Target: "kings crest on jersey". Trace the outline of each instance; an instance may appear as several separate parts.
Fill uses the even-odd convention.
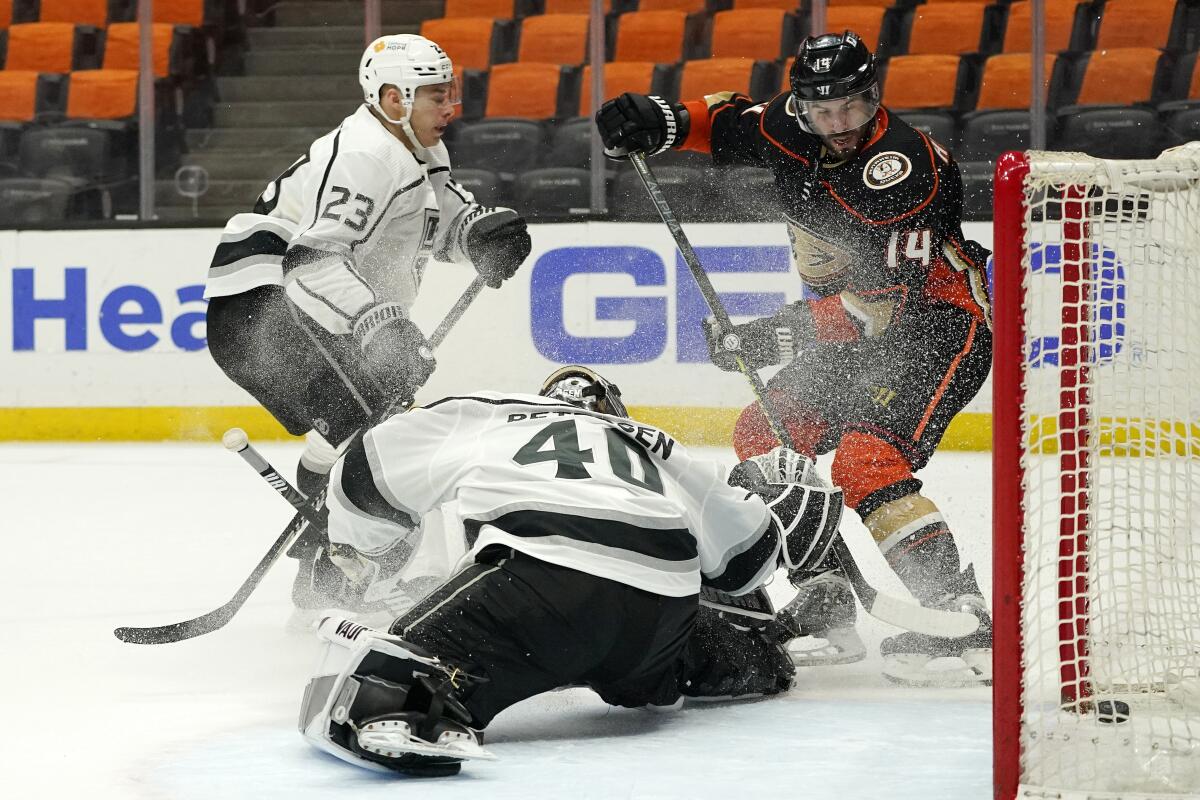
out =
[[[876,112],[868,141],[847,160],[829,153],[817,136],[804,131],[798,123],[792,94],[785,92],[762,104],[736,93],[711,94],[701,103],[685,103],[691,115],[691,131],[681,149],[710,151],[716,164],[747,164],[772,170],[784,211],[795,267],[806,285],[821,296],[838,296],[864,336],[877,335],[925,301],[950,302],[985,320],[990,316],[984,274],[987,250],[965,238],[961,232],[962,188],[958,167],[944,147],[880,107]]]
[[[382,126],[365,103],[332,131],[314,141],[309,150],[267,186],[251,212],[236,215],[227,223],[211,266],[206,287],[206,297],[237,294],[262,285],[286,285],[289,297],[332,333],[346,333],[356,312],[367,305],[390,300],[411,307],[429,258],[445,261],[466,261],[462,231],[481,210],[469,192],[452,179],[447,148],[440,142],[415,154]]]

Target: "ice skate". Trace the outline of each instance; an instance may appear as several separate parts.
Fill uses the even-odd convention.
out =
[[[950,639],[939,638],[911,632],[900,634],[883,640],[880,647],[884,662],[883,673],[888,680],[898,684],[917,687],[963,687],[992,685],[992,623],[983,597],[976,593],[946,595],[941,599],[924,605],[975,614],[980,620],[979,628],[968,636]],[[963,574],[974,585],[973,569],[969,567]]]
[[[796,666],[825,666],[854,663],[866,657],[866,647],[855,628],[857,612],[852,588],[844,572],[838,568],[812,575],[797,575],[792,579],[800,593],[780,611],[780,615],[788,615],[799,628],[800,636],[787,643],[788,654]]]

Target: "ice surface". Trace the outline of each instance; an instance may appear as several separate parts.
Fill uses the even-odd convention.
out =
[[[970,800],[990,797],[990,690],[906,690],[882,680],[876,644],[891,631],[869,619],[860,626],[872,656],[857,665],[801,670],[796,688],[784,697],[738,704],[693,705],[673,716],[609,708],[584,689],[536,697],[501,714],[487,732],[487,744],[502,760],[467,764],[458,778],[419,781],[369,774],[309,748],[294,729],[301,693],[321,649],[315,638],[285,631],[293,564],[279,563],[229,626],[213,634],[173,645],[141,646],[120,643],[110,633],[117,625],[155,625],[194,616],[227,601],[291,516],[291,509],[239,459],[214,442],[210,445],[0,444],[0,528],[5,552],[0,579],[0,674],[4,697],[0,747],[0,791],[8,798],[58,797],[301,800],[334,796],[450,798],[595,798],[767,800],[772,798]],[[939,453],[922,475],[928,495],[941,505],[985,588],[990,584],[990,463],[988,454]],[[878,587],[906,596],[854,519],[850,545]],[[291,475],[299,450],[295,445],[266,443],[259,448],[285,474]],[[777,581],[772,590],[786,600],[786,581]],[[725,450],[710,450],[710,457],[732,458]]]

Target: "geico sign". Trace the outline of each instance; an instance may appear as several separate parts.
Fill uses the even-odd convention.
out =
[[[673,276],[657,251],[637,246],[561,247],[544,252],[532,265],[530,282],[531,334],[536,350],[547,359],[561,363],[640,363],[656,360],[666,352],[673,305],[676,359],[680,362],[708,361],[701,323],[710,312],[679,254],[675,254]],[[788,273],[790,266],[786,246],[695,247],[695,251],[709,273]],[[758,317],[770,315],[786,301],[785,289],[800,290],[799,280],[778,276],[778,291],[720,292],[721,301],[732,316]],[[572,277],[605,274],[627,275],[635,287],[660,288],[659,293],[642,290],[637,296],[589,293],[585,310],[575,296],[568,302],[567,289]],[[580,315],[599,321],[625,321],[628,332],[620,335],[581,335],[575,323]]]
[[[189,285],[176,288],[163,297],[150,288],[138,284],[121,285],[107,291],[97,302],[89,296],[88,269],[83,267],[70,267],[62,269],[62,289],[58,291],[36,290],[35,271],[46,276],[46,270],[36,271],[32,268],[14,268],[11,273],[12,303],[11,331],[13,351],[34,351],[39,349],[39,333],[43,350],[83,351],[94,345],[89,339],[89,315],[98,309],[97,326],[100,336],[112,347],[121,351],[144,351],[167,339],[179,350],[193,351],[205,349],[204,327],[206,303],[203,299],[203,285]]]

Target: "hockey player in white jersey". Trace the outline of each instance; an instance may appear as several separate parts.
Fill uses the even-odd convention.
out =
[[[292,165],[268,185],[251,212],[235,215],[226,225],[208,274],[208,345],[215,360],[228,376],[259,400],[290,433],[308,437],[297,471],[297,486],[308,495],[322,488],[340,448],[370,417],[398,401],[409,401],[435,368],[432,352],[409,315],[429,260],[471,263],[492,288],[513,275],[532,249],[525,222],[513,209],[482,207],[453,178],[443,137],[459,95],[450,58],[433,42],[416,34],[382,36],[365,49],[358,74],[365,102],[334,130],[316,140]],[[290,552],[302,561],[295,594],[297,605],[318,607],[331,601],[337,582],[321,541],[309,533]]]
[[[701,585],[737,596],[757,588],[779,567],[797,568],[821,562],[835,537],[842,502],[839,490],[787,481],[807,471],[805,459],[782,449],[733,469],[694,458],[666,433],[628,418],[616,387],[587,368],[571,366],[552,373],[539,394],[482,392],[440,400],[383,422],[350,448],[333,470],[327,502],[330,539],[360,552],[364,561],[383,558],[416,535],[416,520],[435,507],[451,504],[465,531],[469,552],[451,577],[383,631],[326,622],[323,633],[354,649],[340,672],[315,677],[305,694],[300,730],[316,746],[355,764],[420,774],[453,774],[463,759],[486,757],[478,732],[500,711],[535,694],[570,685],[590,685],[606,702],[626,706],[676,707],[684,693],[709,695],[746,686],[737,673],[760,668],[776,671],[756,679],[760,694],[787,689],[794,669],[779,643],[743,631],[741,647],[713,645],[712,637],[740,635],[710,613],[696,630]],[[774,651],[774,662],[763,667],[744,661],[754,649]]]

